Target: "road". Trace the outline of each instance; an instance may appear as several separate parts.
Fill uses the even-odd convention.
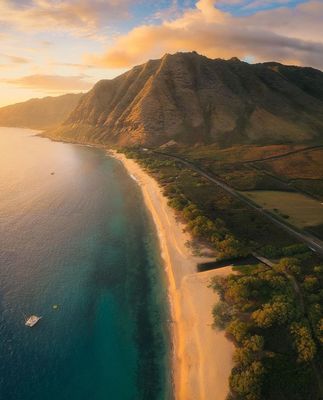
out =
[[[191,162],[178,156],[150,149],[153,153],[157,154],[173,159],[180,162],[192,170],[198,173],[205,178],[218,186],[228,193],[253,209],[261,215],[262,215],[272,222],[277,226],[281,228],[299,240],[308,245],[311,250],[323,256],[323,241],[313,236],[306,232],[301,231],[296,228],[291,226],[260,206],[244,196],[239,192],[216,178],[212,175],[204,171]]]
[[[315,150],[319,149],[323,147],[323,145],[314,145],[316,146],[305,147],[287,152],[282,154],[274,155],[263,158],[250,160],[242,161],[237,162],[237,164],[246,164],[259,162],[275,160],[299,153]]]

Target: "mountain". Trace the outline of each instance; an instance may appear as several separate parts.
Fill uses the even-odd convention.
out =
[[[210,59],[194,52],[169,54],[158,60],[151,60],[113,79],[99,81],[82,99],[63,124],[49,135],[77,141],[127,145],[137,144],[160,145],[172,140],[188,144],[217,142],[226,145],[234,143],[259,143],[263,144],[292,142],[297,143],[314,141],[323,137],[323,72],[314,69],[284,65],[272,62],[252,65],[234,58],[229,60]]]
[[[13,126],[30,128],[35,129],[47,129],[52,128],[62,123],[69,115],[83,96],[83,93],[77,94],[70,94],[54,97],[47,97],[39,99],[38,98],[0,108],[0,126]]]

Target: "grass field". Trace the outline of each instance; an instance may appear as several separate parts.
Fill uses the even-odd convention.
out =
[[[304,146],[298,145],[277,145],[265,146],[245,145],[235,146],[230,148],[222,149],[214,145],[189,148],[183,147],[167,150],[171,153],[174,153],[195,163],[203,169],[214,174],[220,179],[237,190],[249,191],[256,190],[285,191],[299,191],[323,202],[323,149],[319,147],[315,149],[301,151]],[[300,151],[299,153],[288,154],[293,151]],[[265,158],[279,156],[269,160]]]
[[[269,145],[265,146],[247,145],[240,145],[222,149],[213,144],[214,145],[200,146],[192,148],[183,147],[177,149],[178,154],[184,156],[188,159],[192,160],[202,160],[206,162],[209,161],[216,164],[217,162],[222,163],[236,163],[267,158],[273,156],[281,155],[306,147],[302,145],[293,145],[289,144],[281,145]],[[169,152],[173,153],[177,150],[173,149]]]
[[[320,202],[299,193],[278,191],[249,191],[242,193],[264,208],[265,208],[284,217],[290,223],[301,228],[323,224],[323,204]]]
[[[259,170],[250,165],[244,165],[245,161],[257,160],[272,156],[282,155],[292,151],[299,150],[302,146],[282,145],[263,146],[247,145],[237,146],[225,149],[220,149],[216,145],[201,146],[191,149],[183,148],[168,150],[195,163],[203,169],[214,174],[220,179],[237,190],[288,190],[287,182],[282,182],[267,172]]]
[[[268,161],[260,162],[256,163],[258,170],[267,171],[270,175],[278,177],[287,182],[291,188],[305,192],[313,197],[323,201],[323,149],[317,149],[315,150],[307,151]]]
[[[323,149],[315,149],[317,150],[307,151],[268,161],[262,162],[263,168],[273,173],[278,176],[282,176],[288,179],[323,179]]]

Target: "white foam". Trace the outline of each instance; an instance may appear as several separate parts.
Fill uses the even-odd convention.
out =
[[[138,179],[132,174],[130,174],[131,178],[138,183],[139,183]]]

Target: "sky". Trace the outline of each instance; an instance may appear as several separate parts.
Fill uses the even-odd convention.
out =
[[[323,70],[323,0],[138,0],[0,0],[0,107],[36,97],[53,96],[67,93],[88,91],[99,79],[110,79],[137,65],[145,62],[149,59],[162,57],[166,53],[174,53],[178,51],[194,51],[212,58],[226,58],[237,57],[248,62],[276,61],[288,64],[308,66]]]

